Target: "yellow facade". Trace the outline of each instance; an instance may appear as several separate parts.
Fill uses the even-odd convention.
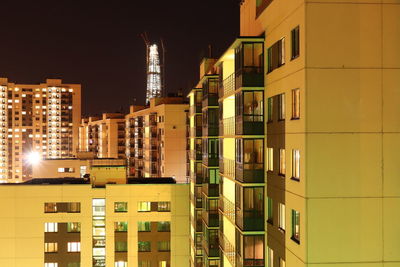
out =
[[[0,266],[15,267],[44,267],[44,231],[45,223],[52,222],[80,222],[81,226],[80,235],[80,266],[92,266],[92,199],[105,199],[106,203],[105,217],[106,221],[106,266],[114,266],[114,239],[116,235],[114,231],[114,222],[128,221],[128,239],[127,266],[132,267],[138,266],[138,221],[170,221],[171,227],[171,247],[170,252],[171,266],[187,266],[189,247],[187,240],[189,231],[188,210],[188,184],[138,184],[126,185],[108,185],[104,188],[94,189],[89,185],[14,185],[0,186],[0,248]],[[80,213],[44,213],[44,206],[45,202],[80,202]],[[139,201],[166,201],[171,203],[171,212],[138,212],[138,205]],[[127,202],[128,211],[124,213],[118,213],[114,211],[114,202]]]

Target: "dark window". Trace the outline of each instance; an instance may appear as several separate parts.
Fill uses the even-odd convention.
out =
[[[274,44],[269,48],[268,49],[268,73],[273,71],[275,69],[285,64],[285,38],[282,38]]]
[[[292,51],[291,59],[294,59],[298,57],[300,53],[300,49],[299,38],[300,38],[299,33],[299,26],[298,26],[292,30],[291,33],[291,53]]]

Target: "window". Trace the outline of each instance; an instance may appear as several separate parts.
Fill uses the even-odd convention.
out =
[[[259,266],[259,262],[264,262],[264,236],[262,235],[244,235],[243,238],[243,256],[246,261],[249,264],[245,266]]]
[[[268,267],[273,267],[274,265],[274,253],[272,249],[268,247],[267,249],[268,263]]]
[[[267,165],[267,171],[271,171],[272,173],[273,169],[273,148],[267,148],[267,160],[268,158]]]
[[[299,26],[298,26],[292,30],[291,33],[291,51],[292,53],[291,58],[292,60],[298,57],[300,52],[299,37],[300,39],[299,32]]]
[[[286,267],[286,264],[284,259],[280,258],[279,261],[280,263],[279,264],[280,266],[278,267]]]
[[[301,179],[300,178],[300,150],[293,149],[292,152],[292,179],[297,180]]]
[[[80,252],[80,242],[68,242],[67,247],[67,251],[70,252]]]
[[[151,250],[151,242],[149,241],[139,241],[138,244],[138,251],[141,252],[150,252]]]
[[[74,172],[74,168],[58,168],[58,173],[72,173]]]
[[[44,212],[47,213],[56,213],[57,211],[57,203],[52,202],[50,203],[45,203],[44,206]]]
[[[278,96],[278,120],[285,120],[285,94],[281,94],[279,95]]]
[[[271,224],[273,224],[273,202],[272,198],[268,197],[267,200],[268,209],[267,212],[267,222]]]
[[[269,98],[268,99],[268,116],[267,120],[268,118],[267,122],[272,122],[273,120],[273,98],[271,97]]]
[[[279,203],[279,228],[284,231],[285,231],[286,218],[285,215],[286,217],[285,210],[285,205],[281,203]]]
[[[128,210],[128,203],[126,202],[115,202],[114,205],[114,211],[117,212],[127,212]]]
[[[171,207],[170,202],[158,202],[158,211],[161,212],[167,212],[171,210]]]
[[[157,225],[157,231],[160,232],[170,232],[170,222],[166,221],[162,222],[158,222]]]
[[[298,211],[294,210],[292,210],[292,234],[291,239],[297,243],[299,244],[300,242],[300,214]]]
[[[58,232],[58,223],[45,223],[45,232]]]
[[[169,261],[159,261],[159,263],[158,267],[169,267],[170,265],[169,266]],[[213,265],[208,265],[211,266]]]
[[[67,267],[80,267],[80,263],[78,262],[71,262],[73,263],[69,263],[68,262]]]
[[[79,213],[80,211],[80,202],[68,202],[67,205],[67,212],[70,213]]]
[[[127,262],[123,261],[119,261],[114,263],[116,264],[113,266],[118,267],[127,267]]]
[[[138,267],[151,267],[151,262],[148,260],[140,260],[138,263]]]
[[[159,241],[157,244],[158,250],[159,252],[170,251],[170,241]]]
[[[139,221],[138,224],[138,231],[141,232],[150,232],[151,230],[151,222],[143,221]]]
[[[138,212],[150,212],[151,210],[151,202],[145,201],[141,201],[139,202],[138,203]]]
[[[299,119],[300,117],[300,89],[293,89],[292,92],[292,119]]]
[[[127,242],[125,241],[115,241],[115,252],[127,252],[128,250],[127,246]]]
[[[58,243],[56,242],[52,243],[45,243],[45,253],[54,253],[58,251]]]
[[[128,230],[128,223],[126,222],[115,222],[114,224],[114,228],[115,232],[127,232]]]
[[[268,73],[273,71],[275,69],[285,64],[285,38],[282,38],[274,44],[269,48],[268,49]]]
[[[285,149],[279,149],[279,175],[284,176],[285,176],[286,170],[286,160]]]
[[[243,120],[246,121],[262,122],[263,120],[263,108],[264,104],[263,99],[263,92],[261,91],[246,91],[244,92],[243,93]]]
[[[67,225],[67,232],[72,233],[79,233],[81,230],[81,224],[78,222],[68,222]]]
[[[58,263],[46,263],[45,262],[44,267],[58,267]]]

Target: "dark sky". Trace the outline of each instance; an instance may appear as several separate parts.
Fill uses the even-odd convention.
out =
[[[150,39],[158,40],[163,37],[166,48],[166,78],[167,92],[174,92],[181,88],[186,91],[195,84],[198,77],[198,66],[202,56],[207,54],[209,43],[213,48],[213,56],[220,56],[239,33],[239,0],[214,0],[192,1],[182,0],[168,1],[164,0],[96,1],[79,0],[59,1],[8,1],[2,0],[0,23],[0,77],[7,77],[11,82],[24,83],[38,83],[44,81],[46,77],[61,78],[67,83],[81,83],[83,92],[82,109],[84,115],[116,111],[123,107],[125,112],[136,96],[137,104],[144,103],[146,83],[145,64],[145,45],[139,34],[146,31]]]

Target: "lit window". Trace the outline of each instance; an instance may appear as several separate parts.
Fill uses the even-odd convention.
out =
[[[53,202],[49,203],[45,203],[44,206],[44,212],[47,213],[53,213],[57,212],[57,204]]]
[[[286,160],[285,149],[280,149],[279,152],[279,174],[283,176],[285,175],[286,171]]]
[[[291,33],[291,53],[292,51],[291,59],[294,59],[298,57],[300,53],[300,45],[299,38],[300,40],[299,31],[299,26],[298,26],[292,30]]]
[[[79,233],[81,229],[81,224],[78,222],[68,222],[67,225],[67,232],[72,233]]]
[[[170,202],[158,202],[158,211],[161,212],[167,212],[171,210],[171,207]]]
[[[54,253],[58,251],[58,243],[54,242],[55,243],[45,243],[45,252],[48,253]]]
[[[169,267],[169,262],[167,261],[159,261],[159,266],[157,267]],[[217,264],[213,265],[211,264],[208,266],[219,266]]]
[[[67,247],[67,251],[70,252],[80,252],[80,242],[68,242]]]
[[[114,211],[117,212],[127,212],[128,210],[128,203],[126,202],[115,202],[114,205]]]
[[[68,202],[67,205],[67,212],[70,213],[79,213],[80,211],[80,202]]]
[[[58,232],[58,223],[45,223],[45,232]]]
[[[300,212],[296,211],[297,210],[292,210],[292,234],[291,239],[297,243],[300,243]]]
[[[286,264],[284,259],[280,258],[280,262],[279,260],[280,264],[279,262],[280,266],[278,267],[286,267]]]
[[[285,225],[286,221],[285,216],[286,216],[285,211],[285,205],[281,203],[279,203],[279,228],[284,231],[285,231]]]
[[[285,64],[285,38],[282,38],[274,44],[269,48],[268,49],[268,72],[272,72],[275,68],[276,69]]]
[[[44,267],[58,267],[58,263],[46,263],[45,262]]]
[[[126,222],[115,222],[114,224],[114,228],[115,232],[127,232],[128,228],[128,223]]]
[[[293,89],[292,92],[292,119],[299,119],[300,117],[300,89]]]
[[[292,179],[297,180],[301,179],[300,178],[300,150],[293,149],[292,152]]]
[[[268,247],[267,248],[267,255],[268,265],[269,267],[273,267],[274,265],[274,253],[272,249]]]
[[[160,252],[170,251],[170,241],[158,241],[157,245],[159,253]]]
[[[147,260],[140,260],[138,263],[138,267],[151,267],[151,261]]]
[[[141,252],[150,252],[151,250],[151,242],[149,241],[139,241],[138,244],[138,251]]]
[[[141,201],[139,202],[138,203],[138,212],[147,212],[151,211],[151,202],[145,201]]]
[[[145,221],[139,221],[138,224],[138,232],[150,232],[151,230],[151,222]]]
[[[268,158],[267,165],[267,171],[271,171],[272,173],[273,169],[273,148],[267,148],[267,160]]]
[[[279,95],[278,96],[278,120],[285,120],[285,94],[281,94]]]
[[[115,262],[115,267],[127,267],[127,262],[123,261],[117,261],[119,262]]]

